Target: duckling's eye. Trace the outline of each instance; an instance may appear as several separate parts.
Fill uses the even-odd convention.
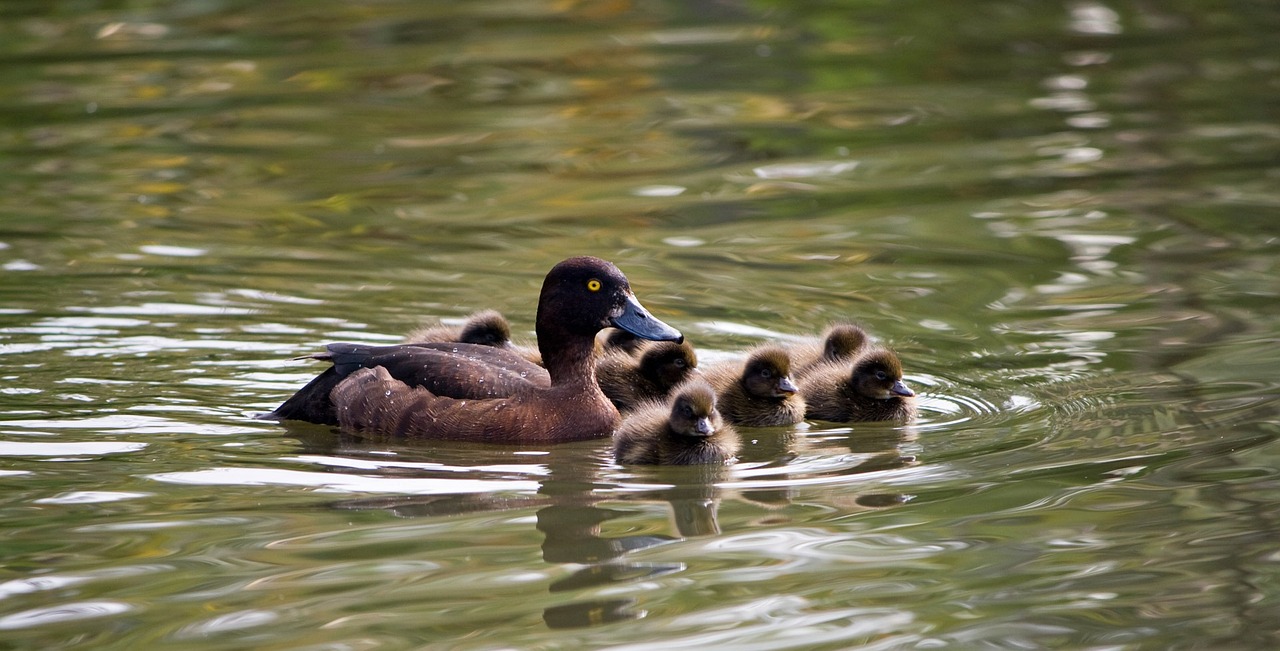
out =
[[[773,376],[772,370],[767,369],[763,369],[760,371],[760,375],[765,378],[769,378]]]
[[[688,418],[694,418],[694,413],[693,408],[687,405],[683,407],[683,415]]]
[[[597,279],[593,278],[588,280],[586,284],[587,289],[592,292],[598,292],[602,287],[602,283]]]
[[[883,371],[877,371],[875,375],[876,379],[882,381],[886,380],[888,375]]]
[[[677,368],[681,368],[685,367],[686,363],[685,360],[681,359],[676,359],[675,361],[674,359],[674,364]]]

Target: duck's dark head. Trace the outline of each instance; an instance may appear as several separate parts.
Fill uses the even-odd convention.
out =
[[[748,394],[756,398],[777,399],[785,398],[795,393],[797,388],[791,376],[791,361],[789,353],[783,347],[769,346],[757,351],[750,356],[745,365],[741,381]]]
[[[591,337],[604,328],[610,326],[622,329],[642,339],[680,342],[684,339],[679,331],[650,315],[633,294],[626,278],[618,268],[610,262],[594,257],[576,257],[559,262],[547,275],[542,288],[538,309],[537,322],[540,332],[545,328]]]
[[[464,322],[459,334],[459,341],[465,343],[503,348],[511,346],[511,334],[508,322],[499,312],[492,310],[483,310],[472,315]]]
[[[825,334],[823,346],[823,357],[828,360],[840,360],[851,359],[861,352],[869,345],[869,339],[865,331],[855,324],[843,323],[831,326]]]
[[[886,349],[877,349],[864,354],[854,364],[851,377],[851,385],[856,393],[866,397],[883,400],[902,397],[913,397],[914,393],[903,381],[903,373],[900,361],[895,353]]]
[[[640,373],[662,387],[670,388],[697,374],[697,358],[693,347],[687,342],[661,342],[649,346],[641,356],[639,363]]]
[[[716,396],[711,386],[702,380],[688,384],[672,401],[672,409],[669,421],[671,431],[681,435],[691,437],[709,437],[722,427],[722,420],[716,408]]]

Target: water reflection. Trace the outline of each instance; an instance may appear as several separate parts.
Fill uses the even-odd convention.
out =
[[[794,486],[813,476],[830,475],[854,483],[860,473],[883,473],[914,465],[915,457],[900,452],[915,437],[909,428],[884,428],[880,431],[856,432],[846,428],[821,437],[822,451],[809,451],[808,437],[780,429],[744,430],[752,438],[752,457],[741,464],[744,470],[729,466],[642,467],[620,471],[607,463],[607,444],[572,444],[547,450],[499,449],[455,443],[423,442],[419,445],[370,440],[294,423],[293,433],[302,437],[306,454],[290,459],[330,468],[328,479],[312,478],[309,485],[346,490],[386,490],[374,482],[401,481],[403,495],[341,500],[332,504],[335,509],[360,511],[379,510],[407,519],[443,519],[464,514],[532,512],[532,527],[542,535],[541,552],[544,563],[564,567],[568,573],[548,583],[548,594],[572,598],[544,609],[544,622],[551,628],[581,627],[644,617],[634,598],[603,597],[615,586],[644,582],[686,571],[685,563],[649,561],[634,556],[655,547],[723,533],[718,513],[725,498],[778,514],[792,503]],[[869,490],[850,494],[840,500],[843,509],[880,509],[904,504],[910,496]],[[667,513],[666,526],[636,523],[636,517],[651,521],[653,504]],[[824,464],[837,441],[849,451],[844,460]],[[247,472],[241,481],[256,483],[271,481],[270,472]],[[186,475],[181,481],[212,481],[212,474]],[[536,489],[522,489],[518,477],[536,480]],[[466,465],[453,465],[450,459],[467,460]],[[810,459],[791,467],[791,462],[802,457]],[[345,475],[353,470],[362,473],[359,477]],[[513,455],[525,462],[512,464]]]

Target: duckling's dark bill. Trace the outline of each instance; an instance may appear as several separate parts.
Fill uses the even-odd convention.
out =
[[[612,317],[610,321],[613,326],[626,331],[640,338],[656,341],[673,341],[677,343],[683,342],[683,336],[679,331],[650,315],[634,296],[628,293],[621,313]]]

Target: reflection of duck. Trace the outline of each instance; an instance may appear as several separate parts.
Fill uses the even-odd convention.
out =
[[[697,360],[694,350],[687,342],[658,342],[645,347],[642,354],[637,358],[620,351],[606,352],[597,363],[596,372],[600,388],[621,412],[631,411],[644,401],[665,399],[672,388],[696,374]]]
[[[902,380],[903,374],[900,362],[896,354],[886,349],[875,349],[863,354],[852,364],[833,362],[814,369],[801,383],[801,391],[807,403],[807,418],[837,422],[893,420],[908,420],[914,416],[916,408],[914,394]]]
[[[701,381],[694,381],[683,386],[669,403],[650,402],[633,412],[619,427],[614,436],[614,451],[619,464],[691,465],[724,463],[733,459],[740,446],[738,435],[732,427],[725,425],[716,409],[716,397],[711,385]]]
[[[795,424],[803,420],[805,412],[804,401],[791,377],[791,361],[788,352],[780,346],[767,346],[754,350],[743,365],[719,365],[703,372],[717,391],[717,407],[726,421],[740,426],[763,427]]]
[[[864,329],[857,325],[849,323],[838,323],[829,327],[819,340],[812,340],[792,345],[789,349],[796,378],[802,378],[819,366],[827,362],[851,361],[870,346],[870,340]]]
[[[558,263],[547,275],[540,294],[536,323],[539,348],[546,366],[545,370],[503,349],[465,344],[431,344],[370,347],[348,344],[332,344],[326,357],[335,363],[331,371],[345,378],[328,394],[338,423],[346,429],[382,435],[498,442],[553,442],[608,436],[617,424],[618,412],[598,388],[595,375],[594,336],[609,324],[646,339],[682,341],[681,333],[649,315],[635,298],[624,275],[611,262],[583,256]],[[274,412],[280,418],[296,417],[286,407],[300,396],[296,395]]]

